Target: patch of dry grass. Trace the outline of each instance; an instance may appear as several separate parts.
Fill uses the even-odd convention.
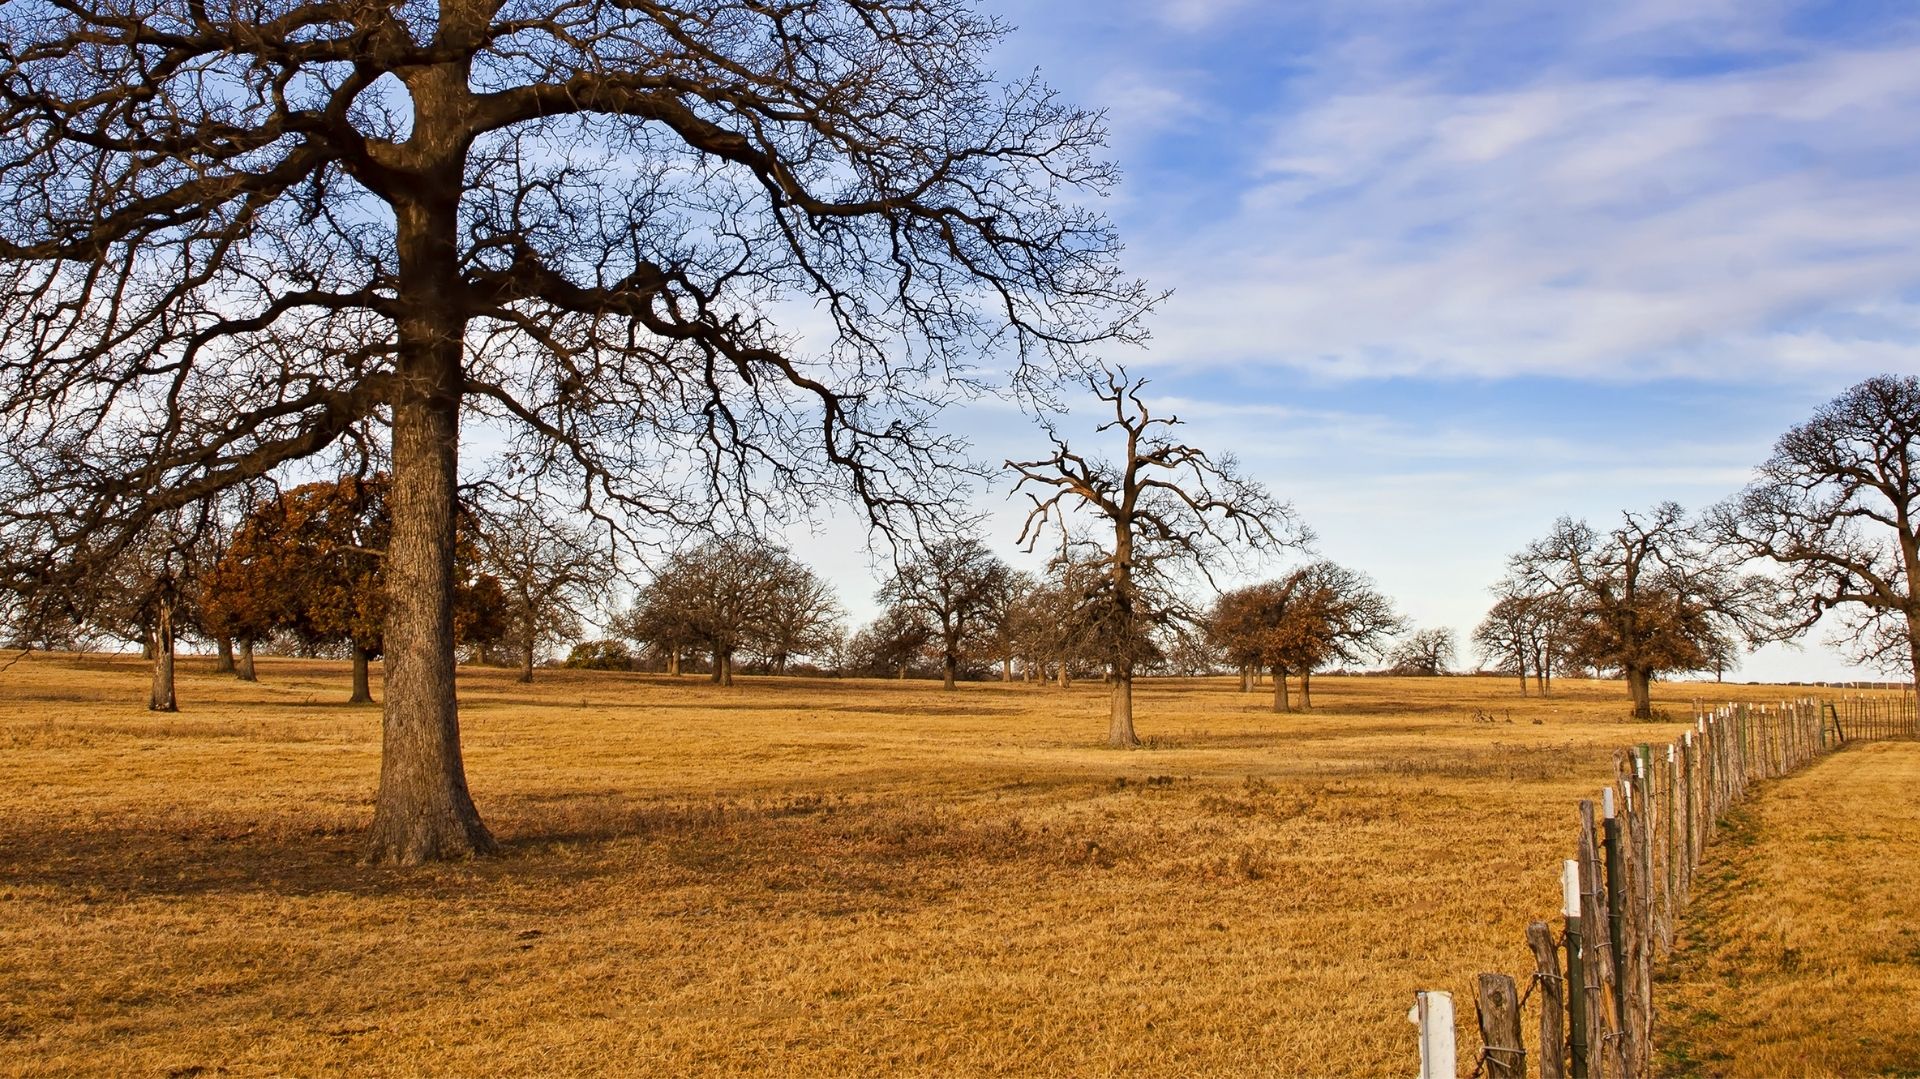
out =
[[[1016,686],[746,679],[732,690],[654,676],[553,671],[530,689],[493,670],[462,673],[470,782],[506,856],[411,871],[359,867],[353,857],[378,772],[378,711],[346,707],[343,665],[262,659],[260,685],[244,685],[187,662],[177,717],[144,712],[144,668],[131,660],[32,658],[0,676],[0,1066],[6,1074],[513,1073],[1375,1073],[1412,1070],[1411,990],[1468,987],[1477,970],[1530,970],[1521,929],[1556,908],[1558,862],[1571,847],[1574,799],[1591,794],[1617,745],[1670,738],[1674,726],[1630,723],[1619,684],[1567,682],[1551,700],[1521,699],[1505,680],[1316,679],[1314,715],[1275,716],[1228,681],[1143,682],[1136,711],[1153,750],[1104,751],[1104,688]],[[1683,718],[1694,686],[1672,685],[1658,703]],[[1783,690],[1716,687],[1719,694],[1775,700]]]
[[[1920,878],[1920,742],[1861,744],[1766,788],[1733,815],[1704,863],[1677,952],[1655,990],[1665,1012],[1657,1039],[1668,1075],[1776,1076],[1920,1076],[1920,922],[1913,909]]]

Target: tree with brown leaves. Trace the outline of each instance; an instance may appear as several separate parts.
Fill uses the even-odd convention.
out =
[[[1603,534],[1581,521],[1563,517],[1548,535],[1514,557],[1512,575],[1527,595],[1558,595],[1568,607],[1569,653],[1586,664],[1620,671],[1626,681],[1636,718],[1651,719],[1650,681],[1663,672],[1713,669],[1736,637],[1751,644],[1777,638],[1781,630],[1773,583],[1760,576],[1741,572],[1736,561],[1705,548],[1681,507],[1668,501],[1643,514],[1623,513],[1621,525]]]

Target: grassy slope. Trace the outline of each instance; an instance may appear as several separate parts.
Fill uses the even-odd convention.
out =
[[[529,690],[495,671],[462,674],[471,786],[509,853],[500,859],[414,871],[367,869],[352,860],[377,773],[378,712],[346,708],[343,665],[266,659],[256,687],[184,666],[179,716],[144,712],[144,669],[131,659],[35,659],[0,674],[0,1073],[514,1072],[1014,1073],[1261,1072],[1373,1073],[1410,1070],[1414,1044],[1404,1016],[1413,988],[1452,987],[1463,1000],[1476,970],[1530,970],[1521,928],[1556,909],[1558,861],[1571,846],[1574,799],[1590,795],[1616,745],[1671,736],[1672,725],[1629,724],[1620,685],[1568,683],[1553,700],[1521,699],[1505,680],[1317,679],[1313,716],[1276,716],[1226,682],[1144,682],[1137,711],[1148,751],[1101,751],[1105,687],[1048,688],[748,679],[732,690],[650,676],[555,671]],[[1690,686],[1663,686],[1661,704],[1684,718]],[[1772,700],[1784,691],[1727,687],[1722,692]]]
[[[1663,1071],[1674,1075],[1920,1076],[1920,920],[1913,909],[1920,876],[1920,742],[1860,745],[1766,788],[1735,813],[1705,862],[1680,945],[1655,992],[1663,1007]]]

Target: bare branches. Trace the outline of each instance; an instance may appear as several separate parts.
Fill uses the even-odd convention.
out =
[[[1131,718],[1131,679],[1144,624],[1177,616],[1182,606],[1169,582],[1176,571],[1194,571],[1211,583],[1218,560],[1238,558],[1243,551],[1305,545],[1308,537],[1287,506],[1273,499],[1263,486],[1242,475],[1232,457],[1215,458],[1176,439],[1177,416],[1155,416],[1140,393],[1147,381],[1129,379],[1124,369],[1104,369],[1089,385],[1096,397],[1111,407],[1114,416],[1096,430],[1119,436],[1124,452],[1113,461],[1079,455],[1052,429],[1047,430],[1055,452],[1045,459],[1005,462],[1018,477],[1015,492],[1028,488],[1029,509],[1018,540],[1030,551],[1050,525],[1066,537],[1070,514],[1086,509],[1112,530],[1112,545],[1099,555],[1102,586],[1091,593],[1104,613],[1100,621],[1115,684],[1109,745],[1136,745]]]
[[[506,424],[518,454],[640,518],[698,519],[701,505],[782,514],[847,492],[884,528],[940,511],[960,449],[928,422],[944,402],[992,387],[1042,396],[1087,343],[1136,337],[1152,296],[1117,272],[1112,229],[1078,197],[1112,185],[1095,115],[1064,105],[1036,81],[997,85],[980,64],[1004,29],[957,4],[830,0],[778,5],[529,0],[448,6],[440,19],[392,6],[286,0],[260,5],[90,0],[8,5],[0,50],[0,197],[18,210],[1,227],[0,401],[16,439],[41,440],[57,425],[98,435],[78,449],[104,459],[99,441],[170,442],[181,467],[121,485],[142,494],[232,482],[332,446],[390,396],[391,342],[412,290],[395,255],[399,229],[433,199],[461,202],[452,292],[483,417]],[[803,341],[775,330],[763,313],[807,301],[825,322]],[[667,462],[686,482],[628,489],[629,465]],[[262,453],[224,451],[227,446],[276,417],[281,430]],[[177,414],[220,400],[227,430],[202,429]],[[976,363],[985,352],[1016,358],[1006,380],[989,384]],[[321,389],[352,406],[285,410]],[[434,72],[466,70],[457,88]]]
[[[1717,541],[1743,556],[1773,560],[1784,571],[1783,587],[1800,609],[1792,628],[1805,631],[1830,610],[1840,613],[1839,641],[1851,647],[1858,660],[1920,676],[1920,605],[1912,586],[1920,576],[1920,377],[1887,375],[1865,380],[1821,407],[1809,421],[1783,434],[1754,484],[1708,513],[1708,527]]]
[[[1668,501],[1643,514],[1623,512],[1620,525],[1604,535],[1582,522],[1563,517],[1549,534],[1513,558],[1511,575],[1517,595],[1556,597],[1567,606],[1571,652],[1582,662],[1623,671],[1639,718],[1651,718],[1648,681],[1660,672],[1712,669],[1723,663],[1736,636],[1751,645],[1778,638],[1782,631],[1773,581],[1740,572],[1737,562],[1707,548],[1679,505]]]

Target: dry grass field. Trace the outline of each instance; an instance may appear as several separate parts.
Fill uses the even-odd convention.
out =
[[[1655,990],[1664,1005],[1664,1070],[1671,1075],[1920,1076],[1920,920],[1913,912],[1920,871],[1920,743],[1905,741],[1858,746],[1764,789],[1760,797],[1735,810],[1704,864],[1680,948]]]
[[[1523,924],[1557,910],[1559,861],[1571,848],[1575,799],[1592,795],[1617,745],[1669,737],[1677,724],[1632,724],[1619,683],[1565,683],[1553,699],[1520,698],[1507,680],[1317,679],[1313,715],[1275,716],[1228,681],[1142,682],[1137,712],[1147,750],[1103,750],[1105,688],[831,682],[747,678],[731,690],[657,676],[548,671],[530,688],[495,670],[462,674],[468,775],[505,856],[421,870],[370,869],[354,862],[377,773],[378,711],[347,706],[342,664],[263,659],[260,685],[241,684],[186,661],[178,716],[144,712],[144,667],[131,658],[34,656],[0,675],[0,1073],[28,1075],[697,1073],[832,1074],[1380,1074],[1412,1071],[1411,990],[1468,987],[1477,970],[1528,971]],[[1690,695],[1776,700],[1784,689],[1659,685],[1656,702],[1684,722]]]

